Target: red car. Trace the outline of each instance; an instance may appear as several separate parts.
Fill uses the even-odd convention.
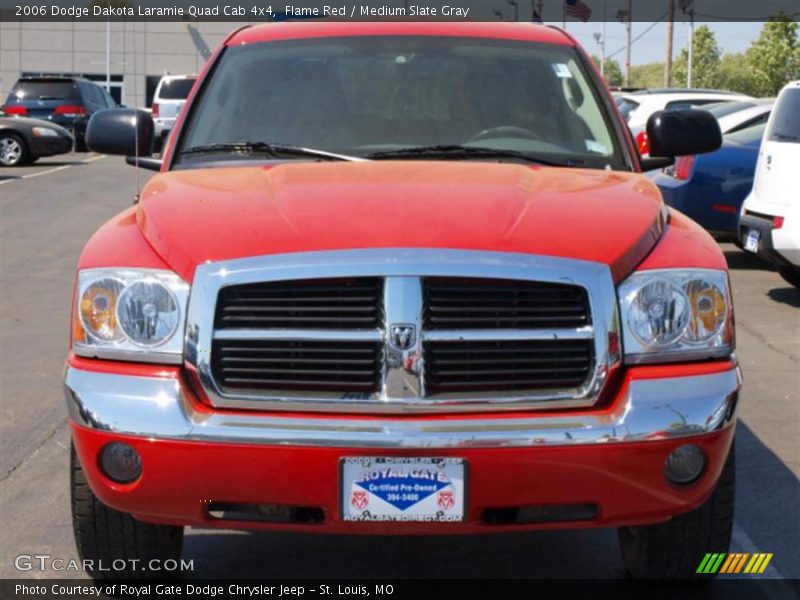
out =
[[[72,508],[79,552],[96,565],[177,558],[185,526],[350,534],[477,534],[557,528],[617,527],[626,566],[635,577],[691,577],[705,553],[727,551],[732,523],[734,421],[741,378],[734,353],[733,309],[724,256],[709,235],[686,217],[665,207],[657,188],[643,175],[633,141],[588,56],[566,32],[536,24],[374,23],[305,22],[250,27],[233,32],[215,53],[191,93],[161,162],[151,158],[153,124],[142,110],[107,110],[92,117],[88,143],[97,152],[139,155],[129,160],[161,172],[147,183],[137,204],[103,226],[86,245],[77,271],[71,345],[65,381],[73,439]],[[654,114],[649,126],[651,164],[718,148],[721,134],[712,116],[688,110]]]

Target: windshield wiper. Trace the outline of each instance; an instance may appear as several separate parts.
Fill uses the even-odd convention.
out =
[[[566,167],[577,166],[585,164],[583,161],[572,159],[566,162],[551,161],[525,152],[510,150],[458,145],[433,145],[404,148],[394,150],[375,152],[366,155],[366,158],[373,159],[433,158],[512,158],[549,166]]]
[[[228,143],[220,143],[196,146],[185,149],[180,152],[179,156],[194,154],[228,153],[247,154],[264,154],[278,158],[285,156],[299,156],[314,157],[324,159],[356,162],[365,160],[364,158],[336,153],[315,149],[291,145],[261,142],[232,142]]]

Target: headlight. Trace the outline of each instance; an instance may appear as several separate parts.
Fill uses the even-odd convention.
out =
[[[172,272],[146,269],[87,269],[79,273],[73,325],[73,351],[80,356],[151,362],[182,363],[185,318],[190,286]]]
[[[632,363],[692,360],[727,356],[733,351],[734,341],[732,308],[727,275],[724,271],[706,270],[656,270],[634,273],[619,286],[619,296],[625,356],[626,361]]]
[[[39,137],[58,137],[58,132],[52,128],[42,127],[33,127],[32,130],[33,135]]]

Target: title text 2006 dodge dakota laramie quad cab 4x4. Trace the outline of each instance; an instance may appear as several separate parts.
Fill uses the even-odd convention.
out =
[[[467,534],[569,527],[617,527],[625,565],[638,577],[692,577],[704,552],[726,552],[732,527],[735,411],[741,381],[734,351],[733,311],[725,260],[710,236],[681,214],[666,209],[656,188],[639,170],[720,146],[719,128],[711,115],[698,111],[657,112],[649,122],[650,158],[642,162],[608,92],[586,54],[566,32],[535,24],[371,23],[304,22],[243,28],[228,36],[199,78],[160,162],[149,157],[153,122],[136,109],[107,110],[92,117],[88,141],[95,151],[131,155],[143,166],[162,171],[144,187],[139,203],[104,225],[88,243],[79,262],[65,383],[73,438],[72,503],[77,544],[83,558],[104,561],[177,557],[186,525],[361,534]]]

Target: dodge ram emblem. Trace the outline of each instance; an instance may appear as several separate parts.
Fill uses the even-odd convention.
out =
[[[390,341],[392,345],[401,350],[406,350],[414,346],[416,339],[415,326],[408,324],[392,324],[390,330]]]

